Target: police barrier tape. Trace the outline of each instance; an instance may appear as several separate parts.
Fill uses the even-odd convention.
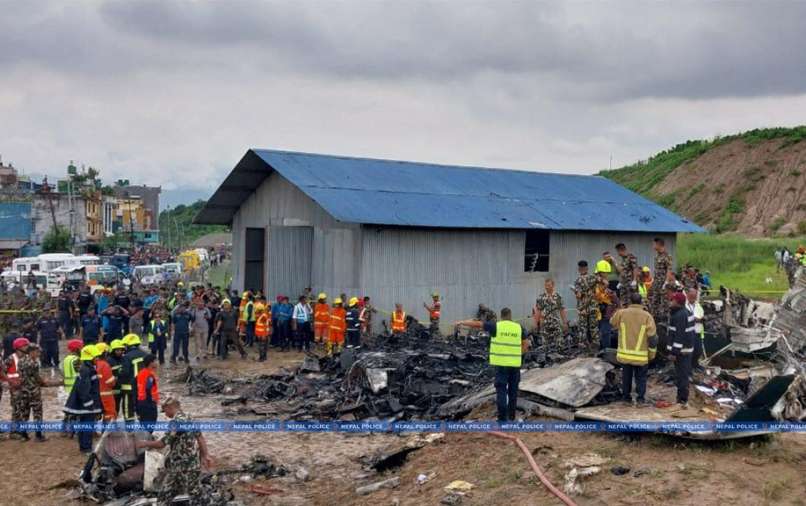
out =
[[[205,420],[190,422],[161,421],[152,423],[94,422],[67,422],[59,421],[37,422],[0,422],[0,433],[36,431],[49,432],[101,432],[106,431],[125,432],[145,430],[162,432],[173,431],[272,433],[276,432],[295,433],[480,433],[495,431],[517,433],[522,432],[630,433],[641,432],[666,433],[731,432],[806,432],[806,422],[576,422],[547,422],[443,421],[402,421],[396,422],[374,421],[281,421],[277,420],[259,421]]]

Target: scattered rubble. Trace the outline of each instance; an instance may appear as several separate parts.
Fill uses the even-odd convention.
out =
[[[394,477],[385,480],[368,485],[357,487],[355,491],[357,495],[367,495],[384,488],[397,488],[400,483],[400,477]]]

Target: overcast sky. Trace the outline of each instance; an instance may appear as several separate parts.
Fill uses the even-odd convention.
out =
[[[70,159],[100,168],[105,179],[128,178],[133,182],[164,186],[170,203],[209,195],[248,148],[254,147],[589,174],[607,167],[612,154],[614,167],[633,162],[682,141],[767,126],[788,126],[806,123],[806,2],[649,2],[541,3],[530,1],[379,2],[139,1],[0,1],[0,155],[28,174],[61,174]]]

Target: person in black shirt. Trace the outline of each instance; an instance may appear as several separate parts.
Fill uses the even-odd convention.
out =
[[[59,321],[65,335],[69,338],[73,336],[74,327],[73,322],[74,305],[71,296],[63,290],[59,295],[58,299]]]
[[[39,344],[42,349],[41,361],[42,367],[59,367],[59,354],[58,341],[60,337],[64,337],[64,331],[59,321],[56,316],[56,309],[50,308],[46,315],[41,318],[37,323],[36,327],[39,335]]]
[[[109,345],[113,339],[121,339],[124,334],[125,324],[125,319],[128,314],[124,308],[114,305],[105,310],[102,314],[108,318],[108,322],[106,332],[104,336],[104,341]]]
[[[83,285],[77,299],[77,305],[80,317],[82,317],[87,314],[89,308],[93,303],[93,297],[88,286]]]
[[[673,295],[671,303],[671,313],[668,328],[668,336],[667,351],[671,360],[675,363],[677,394],[677,402],[684,408],[688,406],[689,384],[692,366],[692,356],[694,349],[694,343],[695,335],[693,322],[689,324],[689,316],[685,306],[686,298],[683,293],[678,292]]]

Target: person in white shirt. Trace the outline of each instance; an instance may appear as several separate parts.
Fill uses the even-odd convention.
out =
[[[699,296],[699,291],[693,288],[686,291],[686,309],[689,315],[689,326],[693,326],[696,336],[694,344],[694,349],[692,359],[693,368],[697,368],[699,359],[704,353],[704,326],[703,322],[704,316],[704,309],[698,300]]]
[[[311,306],[308,302],[307,297],[303,295],[299,297],[298,303],[294,306],[292,316],[292,326],[295,336],[294,346],[300,351],[304,350],[309,352],[312,340],[312,318],[313,310]]]

